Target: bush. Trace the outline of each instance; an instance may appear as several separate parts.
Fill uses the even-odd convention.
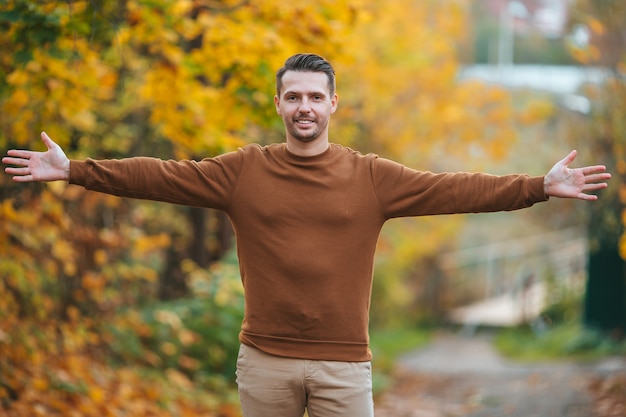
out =
[[[529,326],[521,326],[516,328],[504,330],[495,337],[495,345],[502,354],[513,359],[528,361],[538,361],[550,359],[594,360],[609,355],[626,355],[626,341],[613,338],[609,335],[586,328],[576,322],[570,322],[555,326],[543,333],[535,333]]]
[[[164,370],[175,369],[199,383],[215,388],[233,383],[235,366],[239,346],[238,335],[244,311],[243,290],[241,286],[236,257],[232,255],[223,262],[217,264],[208,270],[202,270],[189,262],[185,266],[190,274],[194,297],[170,301],[153,303],[139,310],[128,310],[118,315],[115,321],[107,325],[108,345],[117,360],[122,363],[138,363]]]

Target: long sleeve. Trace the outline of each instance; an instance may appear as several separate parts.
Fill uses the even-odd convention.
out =
[[[184,161],[162,160],[154,158],[139,157],[117,160],[104,160],[98,161],[91,159],[82,161],[72,160],[70,164],[70,183],[84,186],[87,189],[124,197],[153,200],[185,205],[216,208],[224,210],[228,206],[233,190],[236,186],[241,168],[241,156],[237,151],[214,158],[209,158],[198,161],[182,160]]]
[[[372,175],[377,197],[386,218],[444,214],[489,212],[514,210],[531,206],[535,203],[547,200],[543,186],[543,177],[534,177],[524,174],[515,174],[500,176],[482,173],[453,172],[440,174],[417,171],[383,158],[377,158],[372,161]]]

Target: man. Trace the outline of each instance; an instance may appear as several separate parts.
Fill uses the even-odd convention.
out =
[[[610,174],[601,166],[568,169],[577,154],[574,150],[541,178],[524,175],[495,176],[478,173],[423,173],[371,154],[365,155],[329,142],[328,124],[338,105],[333,68],[320,55],[300,54],[291,57],[277,73],[277,94],[273,100],[286,128],[286,142],[267,146],[249,145],[239,150],[199,161],[166,161],[143,157],[102,161],[69,161],[60,147],[42,132],[47,152],[10,150],[3,161],[17,182],[65,180],[94,190],[122,196],[219,209],[227,213],[234,227],[246,302],[245,316],[240,334],[241,347],[237,363],[237,380],[244,417],[301,417],[307,408],[310,417],[373,417],[368,321],[374,253],[378,235],[385,221],[395,217],[508,210],[528,207],[551,196],[595,201],[597,197],[586,193],[606,187]]]

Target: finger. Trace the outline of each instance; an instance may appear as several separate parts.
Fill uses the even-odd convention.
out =
[[[605,172],[607,168],[603,165],[597,165],[595,166],[589,166],[581,168],[580,168],[585,175],[587,175],[600,172]],[[609,175],[609,179],[610,177],[610,173],[606,173]]]
[[[34,181],[33,175],[24,175],[22,176],[15,176],[11,179],[16,182],[30,182]]]
[[[28,167],[19,168],[9,167],[5,169],[5,172],[10,175],[17,175],[21,176],[28,175],[30,174],[29,169]]]
[[[34,153],[35,152],[23,150],[17,150],[13,149],[7,151],[7,155],[14,157],[25,159],[30,159]]]
[[[581,193],[577,196],[578,199],[590,201],[594,201],[598,199],[598,195]]]
[[[611,178],[611,175],[607,173],[603,173],[599,174],[594,174],[586,175],[585,178],[585,182],[589,183],[592,182],[598,182],[607,180]]]
[[[7,165],[11,165],[24,166],[28,165],[29,159],[21,158],[5,157],[2,159],[2,163]]]
[[[586,184],[587,185],[583,186],[583,190],[588,191],[603,189],[608,187],[608,184],[606,183],[599,183],[598,182],[594,183]]]

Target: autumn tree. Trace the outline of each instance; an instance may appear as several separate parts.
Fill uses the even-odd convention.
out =
[[[592,327],[622,335],[626,329],[626,273],[624,261],[626,257],[625,216],[626,192],[626,127],[623,122],[626,118],[626,31],[623,24],[626,18],[626,3],[610,0],[589,1],[579,0],[575,3],[571,26],[574,33],[585,34],[586,42],[575,42],[573,37],[570,46],[573,56],[585,65],[600,67],[607,71],[607,77],[599,88],[589,87],[587,92],[594,104],[589,121],[581,131],[592,144],[592,148],[600,160],[605,161],[613,175],[611,186],[602,196],[598,204],[594,204],[590,210],[589,231],[591,242],[588,279],[585,303],[585,322]]]
[[[280,140],[272,105],[273,73],[288,54],[307,48],[340,56],[342,47],[332,41],[346,33],[359,11],[347,2],[317,2],[315,6],[277,2],[195,1],[38,2],[16,0],[0,3],[0,46],[4,52],[0,58],[0,144],[1,148],[39,148],[38,131],[45,130],[66,149],[70,157],[117,158],[139,154],[168,158],[199,158],[231,150],[250,141],[266,142]],[[224,252],[226,245],[224,219],[213,212],[123,200],[56,184],[17,186],[6,176],[1,177],[0,233],[0,314],[0,397],[3,407],[10,403],[18,415],[32,415],[33,397],[43,412],[64,414],[58,399],[59,390],[71,390],[69,405],[78,398],[106,405],[102,390],[114,393],[122,375],[85,365],[87,349],[107,345],[115,350],[116,336],[106,328],[129,329],[142,337],[150,337],[151,328],[134,314],[120,316],[120,310],[145,304],[157,296],[166,297],[187,292],[188,276]],[[146,351],[141,359],[155,366],[178,348],[171,343],[162,345],[162,356]],[[140,389],[144,410],[133,415],[158,415],[147,404],[160,394],[147,394]],[[195,370],[194,361],[177,355],[182,370]],[[194,341],[193,334],[177,327],[178,341]],[[94,405],[93,415],[108,414]],[[170,371],[172,381],[186,381]],[[82,404],[78,411],[87,414],[88,405]],[[165,286],[178,281],[175,292]],[[93,381],[90,371],[103,373]],[[127,380],[138,383],[138,376]]]

